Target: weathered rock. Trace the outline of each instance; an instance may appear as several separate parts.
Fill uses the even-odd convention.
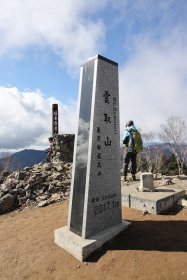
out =
[[[1,213],[4,211],[9,211],[18,207],[23,208],[27,206],[32,206],[41,203],[42,207],[45,205],[49,204],[65,199],[69,198],[69,193],[71,181],[71,173],[72,163],[54,162],[52,163],[42,163],[31,167],[27,167],[22,170],[16,171],[4,177],[1,175],[2,182],[0,184],[0,189]]]
[[[3,177],[6,177],[11,173],[7,170],[3,170],[1,173],[2,178]]]
[[[10,194],[7,194],[3,196],[0,200],[0,213],[3,213],[9,210],[13,207],[15,200],[15,196],[14,196]]]
[[[0,183],[1,185],[4,181],[4,177],[0,175]]]
[[[7,193],[8,192],[11,190],[11,185],[4,183],[0,185],[1,192]]]
[[[23,197],[23,195],[24,197],[26,193],[25,189],[19,189],[19,195]]]
[[[9,192],[9,194],[11,194],[15,196],[16,198],[19,194],[19,190],[15,189],[11,189]]]
[[[4,193],[0,191],[0,198],[4,196]]]
[[[25,188],[26,187],[26,183],[23,181],[21,182],[16,185],[16,189]]]
[[[31,167],[26,167],[22,170],[28,171],[27,172],[31,170],[33,168]]]
[[[57,165],[53,167],[55,168],[54,169],[59,172],[62,172],[63,170],[63,166],[61,165]]]
[[[27,175],[25,171],[20,171],[16,173],[15,178],[19,180],[23,180],[26,176]]]
[[[48,195],[39,195],[41,196],[37,197],[37,201],[44,201],[48,199]]]
[[[48,200],[49,204],[51,204],[62,200],[63,198],[63,196],[62,195],[58,193],[59,194],[54,193],[56,194],[52,194],[52,195]]]
[[[31,196],[31,190],[27,190],[26,193],[26,198],[30,198]]]
[[[20,197],[18,198],[18,202],[19,206],[20,206],[26,203],[27,199],[25,196],[24,197]]]
[[[54,185],[52,184],[50,184],[48,190],[49,192],[54,193],[56,192],[56,189]]]
[[[46,201],[41,201],[38,205],[38,207],[44,207],[48,205],[49,204],[48,201],[44,200]]]
[[[64,186],[68,186],[71,185],[71,180],[64,180],[63,183]]]

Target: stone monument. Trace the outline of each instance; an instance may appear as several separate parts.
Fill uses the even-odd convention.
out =
[[[82,262],[94,251],[123,230],[130,224],[126,221],[122,221],[121,204],[120,160],[119,110],[118,68],[117,63],[99,55],[97,55],[84,63],[81,67],[79,93],[79,117],[78,130],[75,139],[71,192],[69,206],[68,225],[62,228],[56,229],[54,233],[54,242],[69,252]]]

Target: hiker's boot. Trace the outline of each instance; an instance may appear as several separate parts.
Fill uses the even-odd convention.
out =
[[[123,181],[126,182],[128,181],[126,176],[124,176]]]
[[[137,176],[133,175],[132,176],[133,181],[136,181],[136,177]]]

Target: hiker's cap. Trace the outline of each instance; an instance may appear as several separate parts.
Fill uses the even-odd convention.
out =
[[[132,120],[129,120],[126,125],[126,127],[129,127],[135,124],[134,123]]]

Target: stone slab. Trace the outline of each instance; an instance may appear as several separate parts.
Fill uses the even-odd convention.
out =
[[[130,186],[126,186],[122,188],[122,206],[133,208],[143,211],[147,211],[148,213],[159,214],[160,214],[170,209],[172,209],[179,199],[183,198],[185,195],[185,191],[183,190],[171,188],[163,187],[154,189],[157,191],[153,192],[138,192],[135,186],[134,187]]]
[[[54,242],[59,246],[66,250],[66,251],[70,253],[81,262],[85,260],[90,254],[99,248],[105,243],[113,238],[128,227],[131,223],[127,221],[122,221],[121,223],[114,226],[95,235],[94,235],[87,239],[85,239],[78,235],[70,231],[69,231],[67,226],[57,229],[54,232]]]
[[[140,191],[142,192],[147,191],[155,191],[153,177],[153,173],[147,172],[143,172],[145,173],[141,173],[140,178],[139,192]]]

